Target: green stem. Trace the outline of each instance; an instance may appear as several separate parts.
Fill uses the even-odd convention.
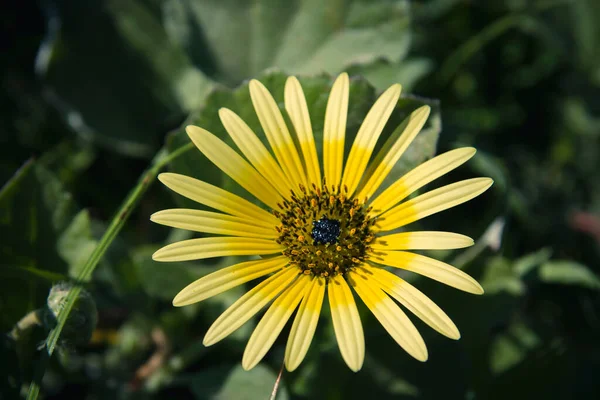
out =
[[[163,167],[184,153],[193,148],[193,144],[189,143],[170,153],[164,148],[157,153],[150,166],[141,176],[136,185],[131,191],[115,215],[106,231],[77,278],[77,282],[85,282],[91,277],[100,260],[118,234],[143,195]],[[48,335],[35,379],[31,383],[27,399],[34,400],[38,398],[41,382],[48,362],[54,351],[60,337],[63,328],[72,309],[75,300],[82,290],[82,286],[74,286],[65,299],[64,307],[57,316],[57,325]]]

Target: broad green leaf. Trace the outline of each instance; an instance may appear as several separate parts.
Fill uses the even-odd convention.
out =
[[[23,268],[23,274],[13,274],[2,280],[0,295],[0,305],[3,310],[0,320],[0,326],[5,331],[28,311],[42,305],[51,281],[31,280],[31,274],[49,279],[66,275],[68,268],[68,264],[57,251],[57,239],[67,228],[75,212],[75,206],[71,196],[53,174],[38,163],[29,160],[0,191],[0,230],[2,259],[1,264],[8,268],[3,272]]]
[[[60,23],[58,30],[51,30],[38,56],[37,71],[51,91],[51,100],[74,131],[83,138],[132,156],[148,156],[160,144],[166,128],[182,118],[186,111],[198,105],[211,85],[205,75],[192,65],[187,55],[169,40],[162,26],[159,13],[150,6],[149,1],[137,0],[108,0],[99,2],[87,1],[64,1],[56,3],[56,10]]]
[[[275,0],[243,1],[189,0],[168,0],[162,6],[165,28],[171,39],[185,49],[198,67],[225,83],[234,84],[253,76],[270,67],[280,68],[288,72],[301,74],[338,73],[351,66],[367,64],[382,59],[396,64],[405,57],[411,38],[408,27],[410,22],[408,1],[340,1],[295,0],[283,2]]]
[[[223,367],[213,368],[180,378],[180,382],[188,381],[192,391],[197,399],[208,400],[259,400],[268,399],[270,396],[277,378],[277,374],[261,363],[249,371],[244,371],[240,365],[232,367]],[[276,399],[279,400],[287,400],[289,397],[285,385],[285,379],[280,384]]]
[[[377,90],[382,91],[386,89],[390,86],[397,83],[401,84],[404,92],[410,92],[417,82],[433,70],[433,65],[430,60],[423,58],[417,59],[408,59],[404,60],[398,64],[394,64],[386,61],[377,60],[369,64],[354,66],[348,69],[349,74],[360,75],[366,78]]]
[[[547,262],[540,266],[539,271],[539,277],[543,282],[555,284],[573,285],[591,289],[600,290],[600,279],[586,266],[570,260],[553,260]]]

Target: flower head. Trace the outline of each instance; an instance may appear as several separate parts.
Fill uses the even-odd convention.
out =
[[[395,300],[443,335],[453,339],[460,338],[458,329],[444,312],[420,291],[384,267],[399,268],[417,273],[470,293],[483,294],[481,286],[467,274],[442,262],[406,250],[463,248],[474,244],[471,238],[455,233],[427,231],[394,232],[412,222],[470,200],[485,191],[493,182],[488,178],[469,179],[445,186],[406,200],[412,193],[470,159],[475,153],[474,148],[460,148],[437,156],[415,168],[375,196],[376,192],[397,161],[424,125],[430,111],[427,105],[417,109],[402,123],[378,153],[371,157],[378,139],[400,96],[401,85],[392,86],[380,96],[364,119],[344,164],[344,150],[349,93],[349,77],[344,73],[336,79],[327,102],[322,147],[323,161],[321,169],[307,105],[300,83],[295,77],[288,78],[285,87],[285,107],[294,128],[293,138],[273,97],[261,83],[255,80],[249,83],[251,99],[271,149],[270,151],[244,121],[230,109],[219,109],[220,119],[231,138],[245,158],[210,132],[195,126],[186,127],[189,137],[204,155],[263,204],[265,209],[222,189],[186,176],[170,173],[161,174],[159,179],[177,193],[218,211],[174,209],[157,212],[151,217],[153,221],[168,226],[217,235],[173,243],[158,250],[153,257],[156,261],[181,261],[233,255],[256,256],[260,258],[231,266],[208,275],[188,285],[172,300],[175,307],[195,303],[257,278],[267,277],[241,297],[215,321],[206,334],[203,343],[209,347],[232,333],[273,300],[249,339],[242,361],[244,369],[250,369],[262,359],[297,308],[285,352],[285,364],[288,370],[296,369],[306,354],[315,331],[325,294],[330,306],[335,334],[343,359],[354,372],[360,370],[364,357],[364,335],[351,287],[399,345],[418,360],[425,361],[429,355],[422,337]]]

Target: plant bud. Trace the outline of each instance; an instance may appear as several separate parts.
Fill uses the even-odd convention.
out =
[[[95,302],[91,295],[83,288],[75,300],[75,301],[61,333],[61,341],[70,344],[78,345],[87,343],[90,339],[97,323],[97,310]],[[72,283],[63,282],[59,282],[52,287],[47,299],[47,306],[43,313],[44,317],[43,319],[44,325],[47,329],[53,329],[57,323],[57,317],[59,313],[64,307],[67,295],[73,287]]]

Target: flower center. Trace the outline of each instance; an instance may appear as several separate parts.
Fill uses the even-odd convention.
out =
[[[332,189],[323,184],[323,190],[314,186],[309,190],[301,185],[299,194],[292,192],[291,200],[284,200],[279,209],[272,212],[281,220],[281,225],[276,228],[280,235],[276,242],[286,247],[283,252],[290,260],[290,264],[299,268],[303,273],[316,276],[329,277],[339,274],[345,274],[365,260],[370,249],[369,244],[373,239],[372,227],[376,221],[368,216],[368,209],[357,199],[347,199],[346,190]]]
[[[311,236],[314,240],[314,244],[331,244],[336,243],[340,235],[340,222],[337,220],[328,219],[327,217],[323,216],[320,220],[314,221],[313,219],[313,227],[311,232]]]

